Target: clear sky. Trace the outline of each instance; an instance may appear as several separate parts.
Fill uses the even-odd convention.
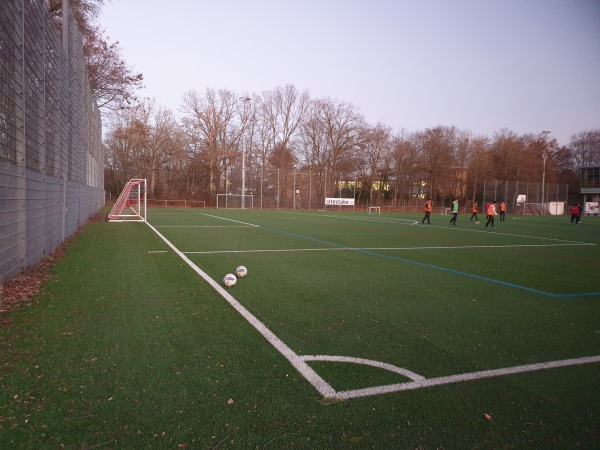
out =
[[[371,124],[382,122],[396,130],[416,131],[437,126],[453,126],[491,137],[503,127],[520,134],[550,130],[560,145],[567,145],[574,133],[600,128],[600,0],[172,0],[112,0],[104,5],[99,21],[111,41],[119,41],[126,63],[145,76],[144,96],[155,98],[157,103],[178,113],[182,95],[189,90],[226,89],[241,95],[250,95],[290,84],[314,98],[330,98],[355,104]]]

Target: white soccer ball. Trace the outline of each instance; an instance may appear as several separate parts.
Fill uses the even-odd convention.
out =
[[[228,273],[223,279],[223,283],[228,287],[234,286],[236,284],[237,280],[236,276],[234,274]]]
[[[248,272],[246,267],[244,266],[238,266],[236,269],[236,271],[237,277],[241,278],[247,275]]]

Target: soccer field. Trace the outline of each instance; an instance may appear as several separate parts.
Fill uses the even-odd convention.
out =
[[[510,216],[491,230],[460,215],[456,226],[449,225],[450,216],[433,215],[431,225],[421,225],[421,214],[149,208],[146,223],[91,222],[72,242],[36,301],[10,311],[11,326],[0,327],[0,448],[344,448],[596,448],[600,438],[600,287],[598,283],[600,218],[584,217],[581,226],[570,225],[567,216]],[[243,264],[249,272],[232,287],[224,287],[223,277]]]
[[[600,362],[598,307],[600,292],[598,277],[599,249],[592,236],[598,225],[592,218],[586,226],[570,226],[565,218],[521,216],[498,223],[494,230],[464,219],[452,228],[444,216],[434,218],[433,225],[421,225],[418,218],[405,215],[317,212],[166,210],[157,209],[148,213],[150,226],[248,321],[327,399],[342,399],[429,387],[449,383],[464,383],[482,378]],[[239,265],[247,266],[250,274],[228,290],[220,286],[223,276]]]

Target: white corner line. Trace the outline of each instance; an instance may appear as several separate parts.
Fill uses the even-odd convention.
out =
[[[484,379],[534,371],[594,363],[600,362],[600,355],[586,357],[554,361],[489,370],[418,380],[403,383],[373,387],[355,390],[342,391],[338,392],[331,398],[340,400],[371,396],[430,387],[454,383]]]
[[[394,365],[373,360],[361,358],[325,355],[306,355],[300,357],[305,361],[315,361],[338,362],[351,363],[371,366],[400,374],[414,381],[426,380],[426,378],[411,371]]]

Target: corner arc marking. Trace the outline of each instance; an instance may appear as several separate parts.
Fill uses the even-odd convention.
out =
[[[426,378],[409,370],[390,364],[368,359],[352,357],[325,355],[305,355],[299,357],[304,361],[315,361],[336,362],[351,363],[371,366],[400,374],[414,381],[426,380]]]

